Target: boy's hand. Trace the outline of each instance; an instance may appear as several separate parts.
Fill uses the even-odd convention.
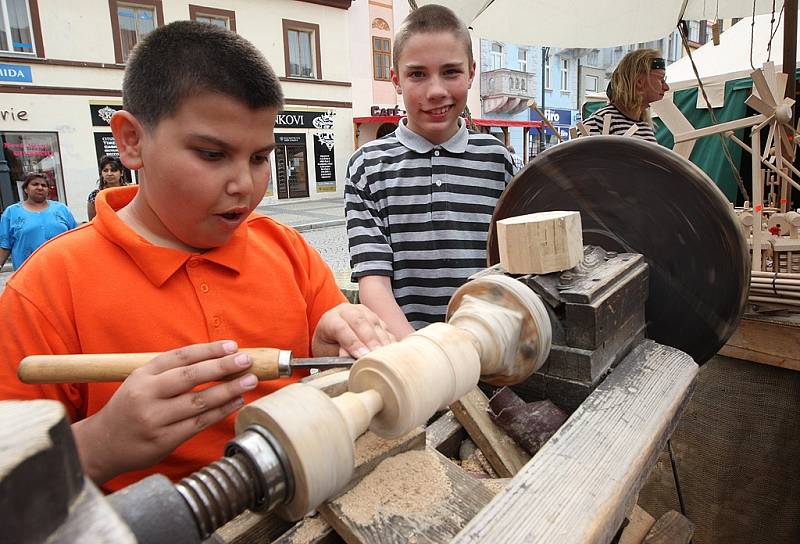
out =
[[[182,443],[204,429],[216,423],[242,406],[244,392],[258,385],[255,375],[249,374],[197,391],[191,391],[196,386],[226,379],[249,368],[253,364],[249,355],[237,352],[237,344],[231,341],[219,341],[213,343],[192,345],[163,353],[132,373],[100,411],[72,426],[81,460],[88,475],[97,483],[102,483],[123,472],[149,467],[163,459]]]
[[[379,317],[365,306],[342,303],[325,313],[318,323],[312,339],[312,352],[314,356],[343,356],[350,355],[357,358],[364,356],[370,351],[384,345],[395,342],[395,337],[387,330],[386,325]]]

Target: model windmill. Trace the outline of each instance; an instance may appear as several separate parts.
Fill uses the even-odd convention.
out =
[[[768,234],[764,231],[763,216],[765,211],[786,213],[788,204],[789,184],[800,190],[800,185],[791,178],[789,171],[800,177],[800,172],[792,165],[796,131],[792,124],[792,107],[795,101],[784,96],[788,75],[776,73],[773,62],[767,62],[763,67],[752,72],[753,92],[744,103],[756,111],[756,115],[699,129],[693,127],[671,100],[663,100],[652,105],[657,114],[674,136],[675,145],[673,151],[688,159],[696,139],[715,134],[722,134],[750,153],[751,157],[753,187],[752,202],[752,222],[751,248],[762,248]],[[764,209],[764,166],[781,181],[780,208]],[[750,147],[734,135],[733,131],[752,126],[752,139]],[[762,252],[754,249],[752,264],[754,271],[762,271]],[[761,131],[769,126],[764,152],[761,154]],[[750,215],[751,210],[745,210]]]

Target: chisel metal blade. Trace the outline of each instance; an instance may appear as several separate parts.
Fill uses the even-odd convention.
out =
[[[293,358],[290,363],[290,364],[293,369],[300,368],[327,368],[344,367],[349,368],[354,364],[355,359],[351,357],[314,357],[310,358]]]

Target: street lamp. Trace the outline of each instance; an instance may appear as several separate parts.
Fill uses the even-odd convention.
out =
[[[546,102],[545,99],[545,83],[546,65],[549,60],[549,55],[550,47],[542,47],[542,70],[541,107],[541,116],[545,115]],[[544,135],[544,124],[543,122],[539,129],[539,151],[541,152],[544,148],[544,144],[545,140]]]

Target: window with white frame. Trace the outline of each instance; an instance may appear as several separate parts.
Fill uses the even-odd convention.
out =
[[[190,19],[199,22],[209,24],[236,32],[235,11],[190,4],[189,7]]]
[[[544,88],[549,90],[552,89],[551,82],[551,70],[550,57],[545,55],[544,66]]]
[[[283,20],[285,47],[286,77],[292,77],[318,79],[322,79],[320,61],[320,54],[319,47],[320,43],[319,32],[319,26],[315,24],[296,21]]]
[[[587,75],[585,83],[586,83],[586,92],[597,92],[599,87],[599,77],[594,75]]]
[[[33,32],[31,21],[30,8],[27,0],[0,0],[0,25],[0,50],[7,52],[36,54],[34,45]]]
[[[498,43],[493,43],[491,53],[491,70],[495,70],[499,69],[503,67],[502,58],[503,60],[503,46]]]
[[[115,52],[117,62],[125,62],[135,45],[156,28],[163,20],[163,16],[160,12],[160,4],[150,0],[140,0],[136,3],[114,2],[112,16],[112,25],[117,31],[115,38]]]
[[[518,49],[518,60],[519,70],[523,72],[527,72],[527,50],[523,49]]]
[[[561,76],[560,91],[568,91],[569,89],[568,83],[569,83],[568,79],[569,75],[569,59],[561,59]]]
[[[688,21],[687,27],[688,31],[687,39],[692,42],[699,43],[700,39],[700,23],[697,21]]]

